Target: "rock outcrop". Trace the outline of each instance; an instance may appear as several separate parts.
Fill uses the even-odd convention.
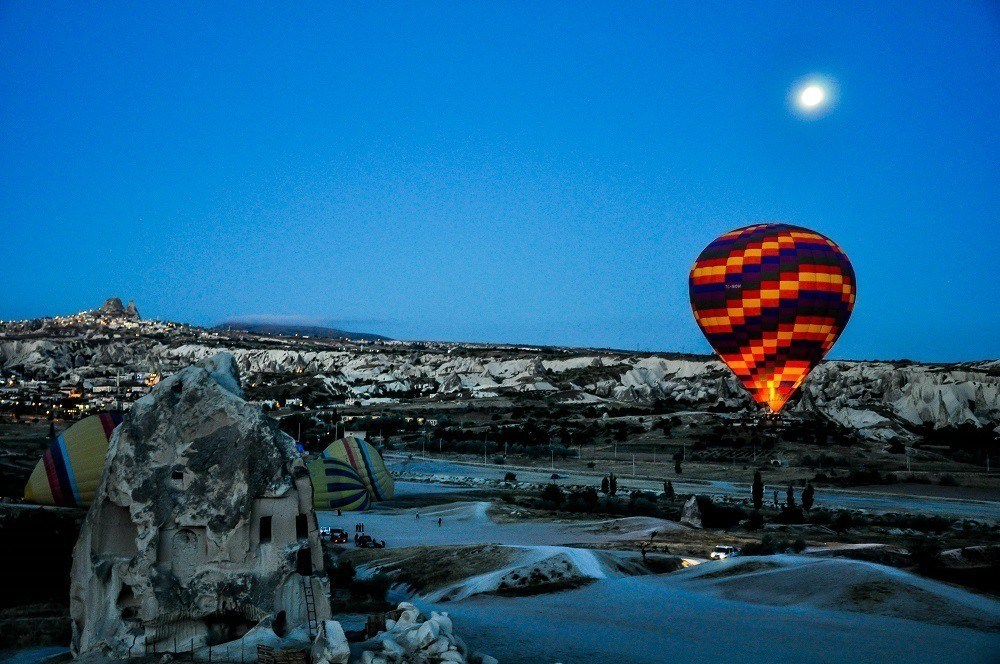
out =
[[[386,621],[386,631],[376,636],[377,649],[366,649],[362,652],[361,663],[366,664],[403,664],[412,662],[441,663],[446,662],[484,664],[496,664],[497,660],[491,656],[478,653],[471,653],[464,642],[454,631],[452,621],[447,613],[431,612],[430,618],[425,618],[413,604],[402,602]]]
[[[339,622],[332,620],[328,620],[323,622],[319,630],[311,651],[312,664],[347,664],[350,658],[350,648],[344,630]]]
[[[702,528],[702,513],[698,496],[691,496],[682,508],[682,512],[679,522],[693,528]]]
[[[125,313],[125,309],[121,299],[117,297],[112,297],[107,299],[106,299],[102,306],[95,311],[97,315],[108,317],[122,317]]]
[[[280,637],[297,630],[310,639],[313,625],[330,618],[327,586],[308,472],[291,439],[256,407],[242,399],[238,371],[231,354],[217,354],[160,382],[150,394],[136,402],[110,440],[106,469],[74,551],[71,585],[72,649],[75,654],[99,651],[118,657],[148,653],[197,651],[201,647],[232,642],[260,624]]]

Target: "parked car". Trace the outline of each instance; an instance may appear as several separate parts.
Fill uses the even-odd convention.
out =
[[[340,528],[322,527],[320,530],[321,537],[327,538],[331,543],[342,544],[348,543],[349,539],[348,532]]]
[[[740,549],[734,546],[718,545],[713,550],[710,555],[710,559],[715,560],[721,560],[741,555],[740,554]]]
[[[385,548],[386,544],[384,540],[379,541],[366,534],[363,534],[355,537],[355,545],[359,548],[369,548],[378,549]]]

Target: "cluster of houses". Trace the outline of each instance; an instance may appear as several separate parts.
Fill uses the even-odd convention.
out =
[[[90,413],[111,410],[119,411],[127,409],[131,403],[145,395],[161,379],[157,372],[130,373],[76,380],[50,381],[25,378],[14,372],[0,372],[0,421],[27,421],[56,418],[76,419]]]

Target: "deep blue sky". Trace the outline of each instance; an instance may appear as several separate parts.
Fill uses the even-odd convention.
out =
[[[689,3],[445,3],[322,3],[290,9],[244,3],[53,3],[0,3],[0,318],[21,318],[91,309],[111,294],[137,300],[143,315],[205,324],[243,315],[289,315],[407,338],[547,343],[708,352],[688,308],[687,272],[702,247],[725,230],[761,220],[785,221],[817,229],[837,241],[854,261],[860,292],[854,316],[833,354],[838,357],[949,360],[1000,357],[1000,202],[997,123],[1000,116],[1000,16],[994,3]],[[795,80],[816,72],[836,80],[840,101],[826,117],[806,121],[788,110],[787,96]]]

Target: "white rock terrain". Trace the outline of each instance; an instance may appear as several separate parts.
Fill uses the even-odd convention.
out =
[[[470,399],[525,395],[547,396],[568,403],[649,403],[658,399],[691,408],[750,406],[749,397],[721,361],[703,356],[646,355],[581,349],[537,349],[501,346],[391,342],[371,345],[223,332],[139,319],[119,302],[110,309],[122,311],[109,319],[102,309],[69,317],[0,324],[0,370],[38,379],[72,382],[113,371],[156,371],[168,374],[224,350],[230,352],[249,383],[271,376],[284,376],[319,400],[344,398],[365,400],[428,396]],[[972,427],[996,429],[1000,424],[1000,364],[996,360],[956,365],[849,361],[825,361],[814,370],[790,406],[792,412],[822,416],[877,442],[911,435],[916,428]]]

